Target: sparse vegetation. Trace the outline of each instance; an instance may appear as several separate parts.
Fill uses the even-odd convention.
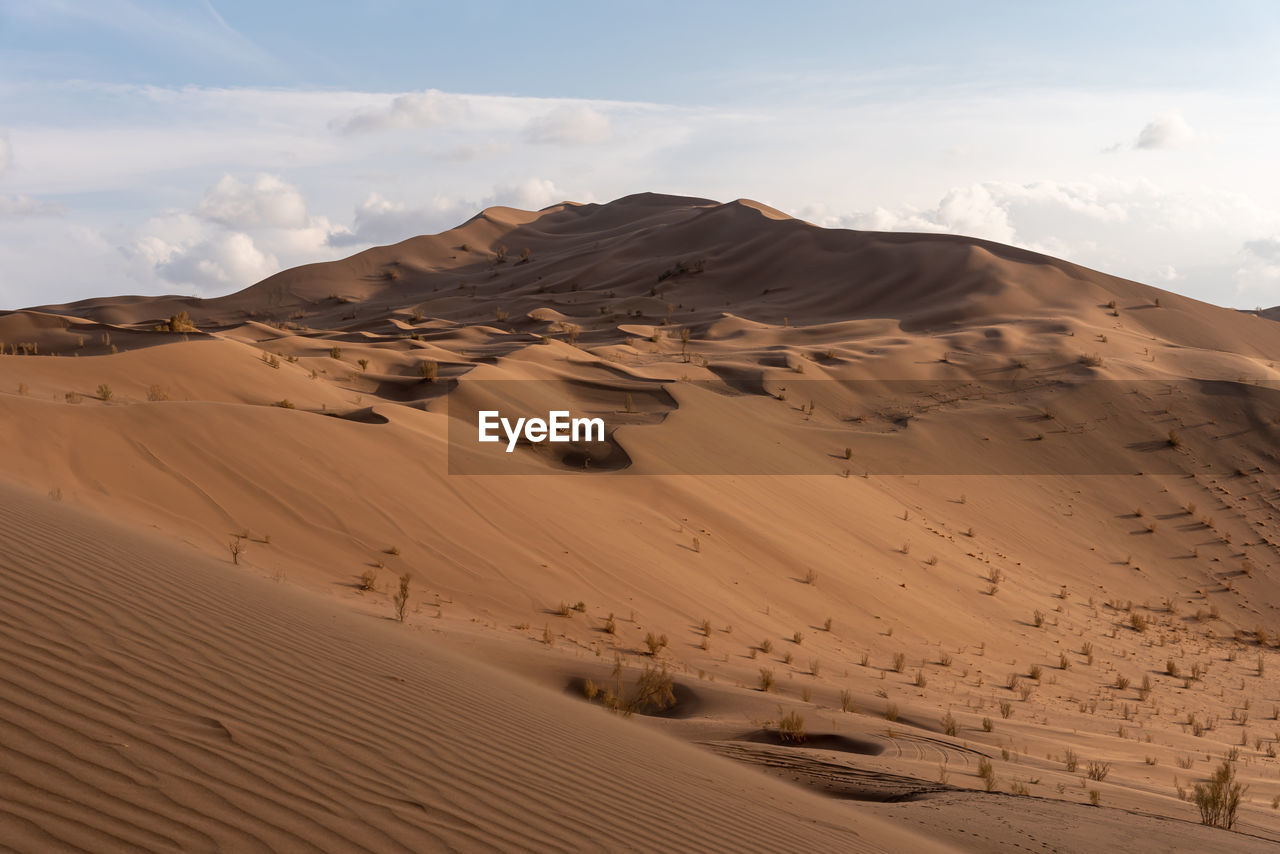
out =
[[[395,614],[397,621],[404,622],[410,595],[410,575],[406,573],[401,575],[399,579],[399,588],[393,599],[395,610]]]
[[[775,686],[775,679],[773,670],[769,668],[760,668],[759,673],[759,678],[760,690],[764,692],[772,692]]]
[[[655,656],[668,645],[668,637],[664,634],[656,635],[652,632],[648,632],[645,638],[645,645],[650,656]]]
[[[798,744],[803,742],[806,737],[804,726],[804,718],[797,711],[793,710],[780,719],[777,726],[777,731],[780,738],[784,743]]]
[[[1236,780],[1234,764],[1225,760],[1215,771],[1207,783],[1197,783],[1194,788],[1193,798],[1200,811],[1202,824],[1229,830],[1236,824],[1238,810],[1246,787]]]

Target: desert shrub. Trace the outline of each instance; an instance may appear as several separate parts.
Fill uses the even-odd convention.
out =
[[[773,647],[772,643],[770,639],[764,639],[759,646],[760,651],[766,654],[771,653]]]
[[[668,639],[665,634],[657,635],[649,631],[645,638],[645,644],[650,656],[655,656],[668,645]]]
[[[1193,798],[1200,811],[1202,824],[1231,830],[1236,822],[1238,810],[1246,787],[1236,781],[1234,765],[1230,761],[1225,761],[1214,772],[1208,783],[1195,784]]]
[[[804,636],[802,632],[796,631],[793,635],[792,639],[795,644],[800,645],[803,641]]]
[[[1009,719],[1013,713],[1013,706],[1011,702],[1007,700],[1003,700],[999,702],[999,707],[1002,718]]]
[[[897,705],[893,703],[886,704],[884,715],[889,722],[897,722],[899,715],[899,710]]]
[[[777,731],[781,740],[787,743],[801,743],[805,740],[804,719],[797,711],[793,710],[780,719],[777,726]]]
[[[603,628],[605,632],[611,635],[615,635],[617,632],[617,624],[614,616],[611,612],[606,620]]]
[[[329,349],[329,354],[331,358],[336,360],[340,360],[342,356],[342,348],[334,346]]]
[[[244,539],[237,537],[233,537],[228,543],[228,548],[235,564],[238,565],[240,557],[247,549],[247,545]]]
[[[433,360],[424,360],[418,364],[418,374],[425,382],[435,382],[438,376],[438,363]]]
[[[378,573],[377,567],[371,567],[366,569],[361,573],[360,580],[359,589],[363,591],[369,591],[374,589]]]
[[[1033,625],[1038,628],[1043,627],[1045,620],[1045,616],[1043,612],[1037,609],[1033,614]]]
[[[286,398],[276,402],[273,405],[280,408],[292,410],[296,408],[295,404]]]
[[[775,677],[772,669],[768,668],[760,668],[760,690],[764,692],[769,692],[773,690],[775,686]]]
[[[949,710],[942,719],[942,724],[945,734],[949,736],[956,736],[958,731],[958,723]]]
[[[160,385],[154,384],[148,387],[147,394],[147,400],[153,402],[165,401],[170,398]]]
[[[1077,770],[1079,763],[1079,757],[1074,750],[1069,747],[1064,752],[1063,760],[1065,768],[1068,772],[1073,773]]]
[[[1129,677],[1117,674],[1114,683],[1115,688],[1122,691],[1127,689],[1131,685]]]
[[[399,588],[393,600],[395,608],[395,614],[398,621],[403,622],[406,616],[407,606],[410,596],[410,575],[406,573],[400,576],[399,581]]]
[[[984,717],[981,722],[984,732],[991,733],[994,729],[994,721],[989,717]]]
[[[199,330],[191,320],[187,311],[183,311],[171,316],[166,323],[167,331],[176,333],[181,332],[194,332]]]
[[[979,761],[978,770],[978,775],[984,782],[988,792],[994,791],[996,787],[996,775],[992,763],[986,757],[982,757]]]
[[[113,395],[113,392],[109,385],[104,383],[99,385],[97,388],[97,396],[104,401],[110,401]]]
[[[646,667],[637,681],[635,692],[628,703],[628,709],[643,712],[662,711],[675,705],[673,680],[665,665],[660,668]]]
[[[901,673],[905,668],[905,664],[906,658],[905,653],[900,652],[893,655],[893,664],[892,668],[894,672]]]
[[[1110,762],[1093,761],[1089,761],[1086,772],[1088,779],[1100,782],[1104,781],[1109,774],[1110,766]]]
[[[856,711],[851,691],[846,689],[841,691],[840,698],[840,707],[843,712],[852,712]]]

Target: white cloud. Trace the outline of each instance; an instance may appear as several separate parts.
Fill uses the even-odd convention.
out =
[[[525,210],[538,210],[566,199],[566,194],[555,185],[551,180],[538,178],[529,178],[515,185],[495,187],[493,194],[482,200],[482,206],[504,205]],[[584,197],[579,201],[589,201],[589,197]]]
[[[390,129],[432,127],[445,125],[467,115],[471,106],[465,97],[449,94],[433,89],[429,89],[422,92],[405,94],[394,97],[386,106],[364,109],[333,123],[334,129],[345,134],[380,131]]]
[[[414,206],[373,193],[356,207],[353,226],[350,230],[332,230],[327,237],[328,245],[336,247],[347,247],[395,243],[418,235],[436,233],[457,226],[484,208],[496,205],[503,205],[525,210],[536,210],[566,199],[565,194],[550,180],[533,177],[513,185],[498,186],[481,199],[472,201],[437,196],[428,206]]]
[[[377,245],[398,242],[417,235],[437,232],[457,224],[457,217],[462,215],[463,207],[438,196],[430,207],[412,207],[405,203],[389,200],[376,193],[372,193],[356,207],[353,225],[350,231],[335,231],[328,236],[329,245],[339,247],[373,244]]]
[[[1250,300],[1264,308],[1280,305],[1280,236],[1246,241],[1242,246],[1241,253],[1244,257],[1234,276],[1237,300]]]
[[[248,228],[261,227],[294,228],[306,227],[309,220],[306,204],[300,192],[275,175],[259,174],[250,184],[240,181],[227,173],[207,191],[197,208],[197,213],[202,217],[232,228]]]
[[[12,162],[12,148],[6,131],[0,128],[0,175],[3,175],[9,168]]]
[[[57,203],[43,202],[25,195],[5,196],[0,194],[0,218],[17,217],[52,216],[60,216],[65,212],[65,208]]]
[[[428,151],[428,155],[446,161],[459,163],[500,156],[512,150],[510,145],[492,140],[484,140],[473,143],[458,145],[448,149]]]
[[[166,280],[176,285],[189,286],[201,290],[221,291],[246,287],[278,271],[280,267],[276,258],[258,248],[251,236],[241,232],[222,232],[188,247],[180,248],[170,247],[166,258],[155,266],[157,273]]]
[[[1186,145],[1195,140],[1197,134],[1179,113],[1171,112],[1157,117],[1142,128],[1134,144],[1135,148],[1145,150],[1178,148]]]
[[[565,104],[533,118],[525,127],[524,136],[527,141],[538,144],[570,144],[577,145],[597,143],[607,140],[611,134],[611,123],[607,116],[585,104]]]

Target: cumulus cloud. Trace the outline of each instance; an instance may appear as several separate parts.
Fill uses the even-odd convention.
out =
[[[460,206],[438,196],[430,206],[411,206],[404,202],[392,201],[377,193],[372,193],[356,207],[352,229],[345,231],[335,231],[328,236],[328,245],[340,247],[368,244],[384,244],[397,242],[421,234],[438,232],[458,223],[453,219],[460,214]]]
[[[348,230],[333,229],[328,235],[327,244],[334,247],[395,243],[422,234],[436,233],[457,226],[483,208],[502,205],[528,210],[537,210],[564,199],[564,195],[552,181],[534,177],[513,185],[495,187],[490,194],[476,201],[456,200],[437,195],[429,205],[416,206],[400,201],[394,201],[376,193],[370,194],[356,209],[352,227]]]
[[[611,136],[611,123],[607,116],[584,104],[570,104],[560,106],[529,121],[525,128],[524,136],[527,141],[537,144],[565,144],[578,145],[602,142]]]
[[[1280,264],[1280,238],[1264,238],[1255,240],[1246,241],[1242,248],[1246,254],[1263,260]]]
[[[466,98],[432,89],[396,96],[386,106],[362,110],[334,122],[331,127],[343,134],[352,134],[402,128],[432,127],[445,125],[467,115],[471,107]]]
[[[482,200],[481,206],[504,205],[525,210],[538,210],[566,199],[565,193],[550,180],[533,177],[514,185],[496,187],[491,195]]]
[[[1141,150],[1169,149],[1185,146],[1195,139],[1196,133],[1180,114],[1173,112],[1158,116],[1141,129],[1133,146]]]
[[[167,258],[156,265],[156,272],[166,280],[176,285],[190,286],[202,290],[221,290],[246,287],[277,271],[280,265],[275,257],[259,249],[249,235],[241,232],[222,232],[188,247],[171,249]]]
[[[16,195],[12,196],[0,196],[0,218],[10,218],[42,216],[60,216],[65,212],[65,208],[60,204],[49,202],[44,202],[25,195]]]
[[[1280,236],[1246,241],[1241,248],[1242,260],[1234,275],[1237,298],[1251,299],[1264,308],[1280,305]]]
[[[197,212],[201,217],[226,226],[240,229],[261,227],[290,228],[304,228],[309,222],[306,203],[299,191],[275,175],[260,174],[250,183],[243,182],[227,173],[205,193],[197,208]]]

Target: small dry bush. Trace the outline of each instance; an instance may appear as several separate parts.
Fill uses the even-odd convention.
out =
[[[410,597],[410,575],[406,573],[400,576],[399,581],[399,588],[393,600],[396,619],[400,622],[404,622],[406,614],[408,602]]]
[[[649,631],[645,638],[645,644],[650,656],[655,656],[668,645],[668,639],[665,634],[657,635]]]
[[[1195,784],[1193,798],[1200,811],[1202,824],[1229,830],[1236,824],[1238,810],[1246,788],[1236,780],[1234,766],[1230,761],[1225,761],[1215,770],[1208,783]]]
[[[978,771],[978,776],[984,780],[986,791],[990,792],[995,790],[997,782],[993,765],[987,757],[983,757],[979,760]]]
[[[772,669],[768,668],[760,668],[760,690],[764,692],[771,692],[775,686],[775,677]]]
[[[804,718],[797,711],[793,710],[780,719],[777,726],[778,735],[783,742],[796,744],[801,743],[805,740]]]

